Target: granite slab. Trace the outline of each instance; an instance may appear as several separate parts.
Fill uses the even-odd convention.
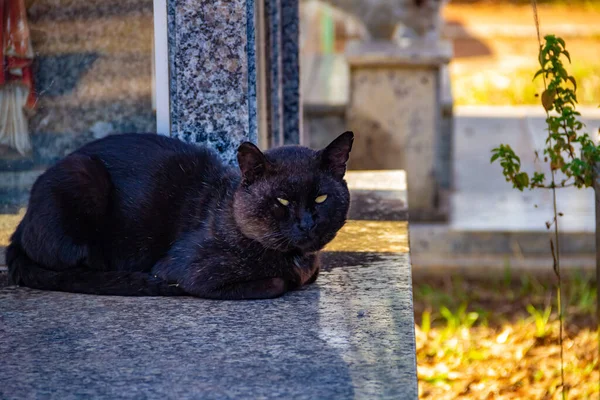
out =
[[[89,398],[199,398],[206,399],[271,398],[309,399],[322,398],[379,398],[400,399],[417,398],[413,318],[409,256],[405,254],[397,257],[384,256],[378,261],[359,262],[324,272],[315,285],[275,300],[244,302],[220,302],[189,298],[132,298],[106,297],[37,291],[24,288],[5,288],[0,291],[0,397],[6,399],[46,398],[51,399]]]
[[[406,183],[403,171],[372,172],[349,173],[349,184],[352,189],[372,193],[371,201],[397,199],[391,203],[397,212],[378,212],[380,207],[353,207],[352,219],[323,253],[323,270],[316,283],[277,299],[256,301],[213,301],[188,297],[166,298],[97,296],[32,290],[13,286],[0,289],[0,399],[70,399],[89,398],[112,399],[246,399],[417,399],[417,386],[411,270],[406,215]]]

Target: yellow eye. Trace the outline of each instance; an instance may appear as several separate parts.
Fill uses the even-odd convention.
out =
[[[282,205],[287,206],[289,205],[289,201],[285,199],[279,198],[276,199],[282,204]]]
[[[319,204],[324,202],[327,198],[329,196],[325,195],[321,195],[319,196],[315,199],[315,203]]]

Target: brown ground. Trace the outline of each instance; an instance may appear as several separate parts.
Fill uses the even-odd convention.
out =
[[[508,272],[504,278],[493,281],[464,280],[459,278],[414,279],[417,356],[420,397],[430,399],[560,399],[560,348],[558,344],[559,323],[557,318],[553,282],[540,280],[529,276],[514,277]],[[565,381],[569,399],[598,399],[599,378],[598,371],[598,339],[595,319],[596,285],[585,275],[576,275],[564,283],[563,300],[566,310],[565,337],[564,343]]]

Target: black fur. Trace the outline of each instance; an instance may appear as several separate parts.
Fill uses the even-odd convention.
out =
[[[333,238],[345,222],[349,204],[349,193],[343,177],[353,139],[352,132],[346,132],[324,150],[315,151],[299,146],[280,147],[263,153],[251,143],[242,144],[238,152],[239,170],[225,166],[214,153],[207,149],[157,135],[143,134],[114,135],[91,143],[72,153],[40,176],[33,186],[27,212],[12,237],[6,254],[10,280],[15,284],[41,289],[108,295],[189,295],[218,299],[244,299],[271,298],[313,282],[319,273],[318,251]],[[316,205],[315,198],[327,194],[327,201]]]

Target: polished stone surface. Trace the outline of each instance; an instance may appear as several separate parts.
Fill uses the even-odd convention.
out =
[[[283,145],[283,82],[282,59],[282,41],[281,18],[281,0],[269,0],[264,2],[265,8],[265,18],[266,22],[265,35],[265,43],[267,51],[266,60],[267,68],[266,72],[268,89],[266,94],[268,98],[267,102],[269,109],[268,117],[269,135],[269,142],[272,147]]]
[[[30,290],[26,288],[8,287],[0,290],[0,398],[39,398],[58,399],[83,398],[169,398],[236,399],[240,398],[349,399],[417,399],[417,386],[411,275],[403,171],[367,172],[350,174],[349,185],[355,190],[371,191],[375,195],[386,193],[405,202],[396,202],[396,221],[386,221],[387,215],[369,211],[371,219],[351,220],[322,254],[323,270],[315,284],[273,300],[235,302],[206,300],[194,298],[156,298],[107,297]]]
[[[3,322],[0,328],[0,398],[53,398],[60,399],[84,397],[121,398],[265,398],[416,399],[417,393],[410,267],[408,254],[357,265],[347,265],[324,272],[316,285],[274,300],[246,302],[219,302],[188,298],[131,298],[103,297],[36,291],[23,288],[7,288],[0,290],[0,317]]]
[[[168,0],[168,18],[171,102],[171,131],[172,135],[189,142],[205,144],[214,148],[228,161],[235,163],[237,146],[243,141],[257,142],[256,95],[256,64],[254,18],[254,0],[235,0],[223,2],[188,0]]]

